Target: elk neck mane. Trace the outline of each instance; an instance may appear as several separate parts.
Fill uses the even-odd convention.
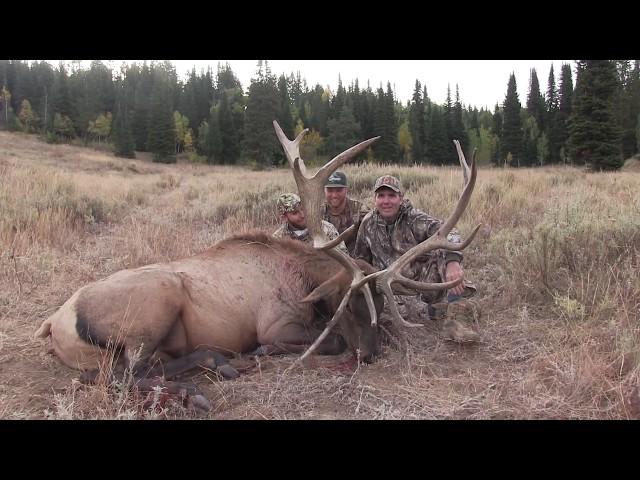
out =
[[[220,241],[203,254],[210,255],[220,249],[227,248],[240,243],[252,243],[261,244],[267,247],[271,247],[283,255],[290,257],[298,264],[303,267],[311,273],[318,276],[313,283],[321,282],[342,270],[340,264],[325,253],[321,251],[314,249],[311,245],[297,240],[285,238],[276,238],[263,231],[250,231],[231,236]]]

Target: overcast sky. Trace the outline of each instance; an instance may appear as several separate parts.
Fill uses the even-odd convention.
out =
[[[368,80],[374,92],[381,84],[384,90],[389,80],[399,100],[404,104],[411,99],[417,78],[424,85],[431,100],[441,104],[445,102],[448,83],[451,87],[452,99],[455,100],[455,87],[458,83],[462,104],[493,109],[496,103],[503,104],[510,74],[515,73],[519,100],[524,106],[529,89],[530,70],[535,67],[542,93],[546,93],[550,68],[553,63],[555,80],[558,87],[562,63],[569,63],[575,76],[573,60],[269,60],[271,71],[276,75],[300,72],[311,89],[318,83],[336,92],[339,75],[346,89],[357,77],[361,89],[366,88]],[[214,74],[218,63],[229,64],[241,83],[246,93],[257,68],[258,60],[171,60],[183,80],[195,65],[197,72],[211,64]],[[113,68],[118,68],[123,61],[130,63],[134,60],[115,60],[110,62]],[[90,61],[83,61],[88,68]],[[58,61],[49,61],[56,65]]]
[[[334,93],[337,88],[339,74],[345,88],[357,78],[361,89],[366,88],[368,80],[374,92],[381,84],[386,91],[386,81],[390,82],[398,98],[403,104],[412,97],[416,79],[426,88],[430,99],[440,104],[446,101],[447,83],[451,85],[452,97],[455,101],[455,84],[459,85],[462,104],[493,109],[496,102],[502,104],[505,97],[510,73],[515,72],[518,92],[521,103],[525,103],[529,88],[530,70],[535,67],[542,92],[546,92],[550,68],[553,63],[556,86],[558,85],[561,67],[564,62],[574,66],[573,60],[269,60],[271,71],[277,75],[300,71],[301,77],[306,79],[310,88],[318,83],[324,86],[329,86]],[[246,90],[257,69],[258,60],[221,60],[222,63],[228,62]],[[209,64],[213,65],[214,71],[218,61],[184,60],[171,60],[180,75],[194,67],[198,70]]]

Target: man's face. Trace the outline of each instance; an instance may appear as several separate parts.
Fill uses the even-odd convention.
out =
[[[303,211],[301,209],[297,209],[297,210],[289,212],[283,214],[289,224],[293,227],[297,229],[302,229],[306,228],[305,216]]]
[[[336,209],[342,206],[346,205],[347,187],[324,187],[325,199],[327,203],[332,209]]]
[[[382,217],[386,220],[391,220],[395,218],[398,213],[402,200],[402,194],[395,191],[387,187],[380,187],[375,194],[375,206]]]

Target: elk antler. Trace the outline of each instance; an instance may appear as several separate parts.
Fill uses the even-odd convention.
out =
[[[481,225],[476,226],[470,236],[463,243],[454,243],[448,240],[447,236],[458,221],[468,204],[474,187],[477,175],[477,164],[476,160],[477,150],[474,150],[470,168],[467,163],[458,140],[454,141],[463,171],[465,182],[464,189],[453,212],[441,226],[436,233],[419,244],[411,248],[384,270],[374,273],[362,278],[359,282],[364,283],[372,279],[376,279],[378,287],[383,292],[387,299],[393,319],[397,324],[409,327],[420,327],[424,325],[406,322],[399,313],[392,289],[391,284],[397,282],[406,287],[421,291],[428,291],[449,289],[460,283],[461,279],[436,284],[421,282],[409,279],[401,274],[402,269],[417,257],[427,252],[437,249],[444,249],[452,251],[458,251],[462,250],[471,243]]]
[[[374,137],[364,141],[342,152],[321,168],[311,177],[307,175],[306,167],[300,155],[299,146],[308,129],[304,129],[293,141],[288,139],[275,119],[273,123],[278,138],[284,149],[288,161],[292,169],[310,234],[313,239],[314,248],[322,250],[337,261],[348,271],[352,273],[352,283],[336,312],[331,320],[318,338],[297,361],[302,361],[313,352],[337,322],[345,308],[351,295],[356,288],[360,288],[363,292],[370,313],[372,326],[377,323],[377,315],[372,295],[367,282],[362,282],[365,276],[361,269],[353,259],[343,252],[333,248],[341,242],[337,239],[328,243],[322,227],[321,205],[322,207],[324,186],[331,174],[341,166],[365,150],[380,137]],[[344,231],[339,240],[345,237]]]

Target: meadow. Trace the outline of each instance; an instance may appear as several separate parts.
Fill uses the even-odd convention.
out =
[[[280,193],[296,189],[289,169],[257,171],[239,167],[192,164],[182,161],[175,165],[155,164],[143,156],[133,160],[116,158],[111,153],[73,146],[47,144],[30,135],[0,132],[0,419],[51,418],[376,419],[639,419],[640,411],[640,172],[590,173],[578,168],[499,169],[481,166],[472,200],[457,227],[463,235],[482,222],[480,232],[465,252],[465,271],[479,287],[481,343],[465,347],[443,340],[434,324],[406,331],[406,343],[385,335],[382,356],[373,364],[344,368],[324,363],[285,372],[296,356],[262,358],[235,381],[221,381],[211,372],[202,371],[193,378],[215,407],[208,413],[186,409],[174,402],[158,403],[122,389],[80,385],[77,374],[47,352],[48,342],[31,338],[37,327],[81,286],[120,270],[197,254],[228,235],[257,228],[272,231],[279,225],[274,202]],[[373,205],[371,187],[376,177],[388,173],[399,176],[413,205],[439,217],[446,217],[458,198],[463,182],[460,168],[362,164],[344,167],[352,186],[351,195]]]

